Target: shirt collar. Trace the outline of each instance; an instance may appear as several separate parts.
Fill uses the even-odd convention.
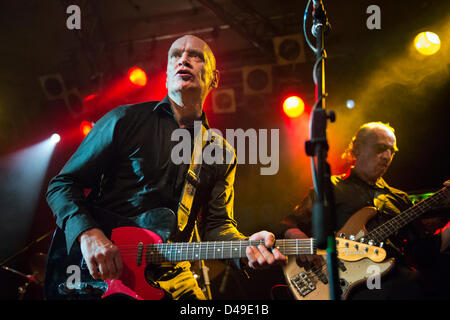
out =
[[[155,106],[153,110],[154,111],[158,110],[156,109],[161,109],[170,115],[174,115],[168,95],[166,95],[163,100],[159,101]]]
[[[353,167],[350,171],[350,173],[343,179],[347,180],[351,180],[352,181],[361,183],[373,188],[376,188],[383,189],[387,187],[387,185],[383,178],[381,176],[376,182],[374,186],[370,185],[359,177],[354,171]]]
[[[173,117],[174,121],[175,119],[174,114],[171,102],[170,101],[168,95],[166,95],[161,101],[156,104],[153,110],[154,111],[160,109],[167,113],[168,114]],[[205,113],[203,109],[202,111],[201,120],[206,129],[210,129],[209,124]]]

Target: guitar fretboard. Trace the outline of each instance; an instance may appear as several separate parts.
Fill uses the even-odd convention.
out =
[[[222,241],[200,242],[163,243],[144,245],[144,258],[147,263],[159,263],[169,261],[184,261],[207,260],[215,260],[241,258],[246,256],[246,248],[249,246],[256,246],[263,245],[263,241],[253,241],[244,240],[240,241]],[[277,240],[275,246],[282,254],[287,255],[315,254],[316,250],[316,244],[313,238],[308,239],[283,239]]]
[[[446,186],[428,198],[421,201],[412,207],[406,210],[402,213],[393,218],[379,226],[363,237],[379,242],[385,241],[387,238],[406,225],[416,219],[424,213],[436,207],[441,204],[446,197],[445,194]]]

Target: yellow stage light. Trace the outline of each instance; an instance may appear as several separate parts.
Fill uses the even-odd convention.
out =
[[[415,47],[419,53],[420,53],[424,55],[432,55],[436,53],[440,48],[441,43],[438,35],[432,32],[421,32],[415,37],[414,42]]]

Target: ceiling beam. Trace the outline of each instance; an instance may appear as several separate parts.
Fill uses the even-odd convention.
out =
[[[227,4],[226,8],[223,6],[212,0],[197,0],[200,4],[209,10],[225,23],[229,24],[232,28],[248,41],[256,48],[260,50],[264,54],[268,56],[273,56],[273,48],[271,38],[269,42],[268,39],[257,32],[257,27],[253,24],[248,24],[249,20],[255,20],[255,12],[249,12],[249,7],[242,5],[238,7],[232,4]],[[267,27],[268,20],[264,20],[259,14],[259,21],[263,21]]]

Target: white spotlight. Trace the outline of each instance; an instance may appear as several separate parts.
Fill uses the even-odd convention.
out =
[[[355,106],[355,102],[352,100],[347,100],[346,103],[346,107],[349,109],[353,109]]]
[[[55,134],[52,135],[50,139],[51,142],[55,144],[59,142],[61,139],[60,135],[55,133]]]

